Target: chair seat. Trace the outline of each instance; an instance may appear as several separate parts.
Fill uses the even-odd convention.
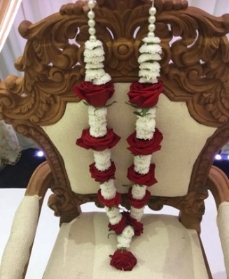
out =
[[[92,212],[94,213],[83,213],[71,222],[62,224],[60,231],[44,275],[44,279],[62,278],[69,279],[96,279],[127,278],[136,279],[143,278],[170,279],[174,278],[187,279],[203,279],[208,277],[197,233],[193,230],[188,230],[181,224],[176,216],[150,214],[146,214],[142,221],[144,225],[144,233],[139,237],[134,238],[131,245],[131,251],[136,256],[138,263],[132,271],[118,271],[109,265],[109,257],[116,249],[116,236],[108,233],[108,220],[105,213]]]

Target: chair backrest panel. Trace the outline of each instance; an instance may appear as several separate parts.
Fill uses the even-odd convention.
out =
[[[171,102],[165,95],[161,95],[157,111],[157,126],[163,134],[164,138],[162,144],[162,149],[154,154],[151,161],[156,164],[156,178],[159,182],[149,189],[153,195],[162,196],[183,196],[187,194],[189,184],[193,166],[206,141],[214,132],[216,128],[204,126],[193,119],[190,115],[185,102]],[[63,158],[70,182],[71,188],[75,193],[84,194],[96,193],[99,185],[90,177],[89,166],[94,160],[92,151],[83,149],[75,145],[76,139],[80,137],[83,129],[88,128],[87,110],[87,106],[81,103],[68,103],[64,116],[57,124],[42,127],[60,152]],[[128,101],[127,94],[130,84],[126,83],[115,83],[115,94],[112,100],[118,102],[108,108],[108,126],[114,130],[122,139],[112,151],[112,158],[116,165],[116,186],[120,192],[126,192],[126,188],[121,186],[130,184],[127,178],[127,169],[133,162],[133,156],[127,149],[127,144],[126,139],[135,129],[135,120],[136,116],[133,113],[134,109],[125,103]]]

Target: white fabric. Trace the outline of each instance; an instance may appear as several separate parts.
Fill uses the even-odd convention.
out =
[[[12,225],[11,232],[8,242],[4,251],[0,268],[0,279],[21,279],[24,272],[25,267],[29,259],[30,251],[34,238],[36,230],[39,214],[39,196],[25,196],[20,204],[18,208]]]
[[[228,278],[229,278],[229,222],[228,224],[229,216],[229,202],[224,202],[219,205],[218,212],[217,220],[219,231],[220,238],[223,252],[224,256],[225,265]]]
[[[17,162],[17,161],[20,156],[21,149],[15,132],[11,125],[6,124],[3,120],[0,120],[0,165],[1,167],[1,162],[7,164],[13,164]]]
[[[155,173],[158,183],[149,188],[153,194],[160,196],[182,196],[187,193],[192,167],[197,157],[205,143],[207,138],[212,135],[216,128],[207,127],[198,123],[190,117],[186,104],[183,102],[171,102],[165,95],[161,95],[158,105],[157,114],[157,126],[164,136],[162,143],[162,149],[151,156],[153,161],[156,165],[156,169]],[[94,162],[93,151],[84,149],[75,145],[76,139],[80,137],[83,129],[88,127],[87,107],[81,102],[79,103],[68,103],[64,117],[57,124],[49,126],[43,127],[45,131],[53,141],[62,155],[72,188],[74,192],[82,194],[96,193],[100,186],[91,177],[88,166]],[[127,149],[127,144],[126,139],[135,129],[136,116],[133,112],[133,108],[124,103],[128,100],[127,93],[129,89],[129,84],[121,84],[115,84],[115,95],[110,103],[114,100],[119,102],[108,108],[108,127],[113,128],[116,133],[122,137],[120,141],[111,151],[112,160],[116,163],[116,186],[121,193],[128,190],[121,185],[131,184],[127,178],[127,168],[133,164],[133,155]]]
[[[131,244],[131,251],[137,258],[138,262],[135,268],[130,272],[126,272],[118,271],[109,265],[109,255],[114,253],[116,249],[116,236],[110,235],[108,239],[107,216],[103,213],[82,213],[79,217],[68,224],[63,224],[61,228],[43,279],[70,279],[74,278],[87,279],[105,279],[109,278],[116,279],[137,279],[142,278],[149,279],[153,278],[160,279],[203,279],[208,278],[197,233],[193,230],[188,230],[183,227],[175,216],[146,214],[142,219],[144,226],[144,235],[134,238]]]

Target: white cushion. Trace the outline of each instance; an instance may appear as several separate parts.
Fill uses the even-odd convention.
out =
[[[43,279],[71,279],[75,278],[84,279],[137,279],[141,278],[148,279],[154,278],[159,279],[203,279],[208,278],[197,233],[193,230],[187,230],[178,220],[176,216],[146,214],[143,219],[144,233],[141,237],[135,237],[131,245],[131,251],[137,257],[138,263],[132,271],[125,272],[117,270],[109,265],[109,257],[116,249],[116,235],[111,235],[108,237],[109,232],[107,227],[108,221],[105,213],[96,213],[82,213],[78,218],[67,224],[62,224],[59,234],[50,259]]]
[[[164,138],[162,144],[162,149],[153,155],[152,160],[156,165],[155,177],[159,182],[149,189],[153,194],[159,196],[181,196],[186,195],[188,188],[193,165],[204,145],[207,138],[213,134],[217,128],[207,127],[196,122],[189,114],[186,103],[182,102],[171,102],[166,96],[162,94],[159,101],[156,120],[158,129],[163,133]],[[79,103],[68,103],[64,117],[57,124],[49,126],[43,127],[62,155],[71,185],[72,190],[76,193],[83,194],[96,193],[98,189],[98,184],[90,177],[89,166],[93,161],[93,154],[91,150],[86,150],[75,145],[76,139],[80,137],[83,129],[88,128],[87,107],[81,102]],[[129,89],[129,84],[115,83],[115,97],[110,101],[115,100],[119,102],[108,108],[108,126],[113,129],[122,138],[116,147],[112,149],[112,157],[116,165],[116,186],[120,192],[128,191],[121,185],[130,183],[127,177],[127,168],[133,164],[133,156],[127,149],[126,139],[135,129],[135,124],[136,118],[133,113],[134,109],[124,103],[128,100],[127,93]]]

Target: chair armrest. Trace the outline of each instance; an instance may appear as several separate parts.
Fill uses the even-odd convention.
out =
[[[218,210],[220,204],[223,202],[229,202],[229,181],[225,173],[217,167],[216,166],[212,166],[209,173],[207,182],[207,186],[208,188],[211,192],[214,197],[216,204]]]
[[[218,168],[212,165],[209,175],[207,183],[208,188],[212,193],[215,199],[216,204],[218,211],[217,221],[221,243],[222,248],[224,256],[224,259],[227,275],[229,279],[229,221],[228,223],[229,217],[229,181],[225,173]]]
[[[3,254],[2,261],[0,269],[0,279],[21,279],[25,277],[30,256],[36,232],[38,222],[43,199],[47,190],[52,182],[53,178],[52,177],[51,171],[46,161],[38,167],[33,174],[29,182],[25,195],[18,208],[15,215],[11,229],[11,232]]]

